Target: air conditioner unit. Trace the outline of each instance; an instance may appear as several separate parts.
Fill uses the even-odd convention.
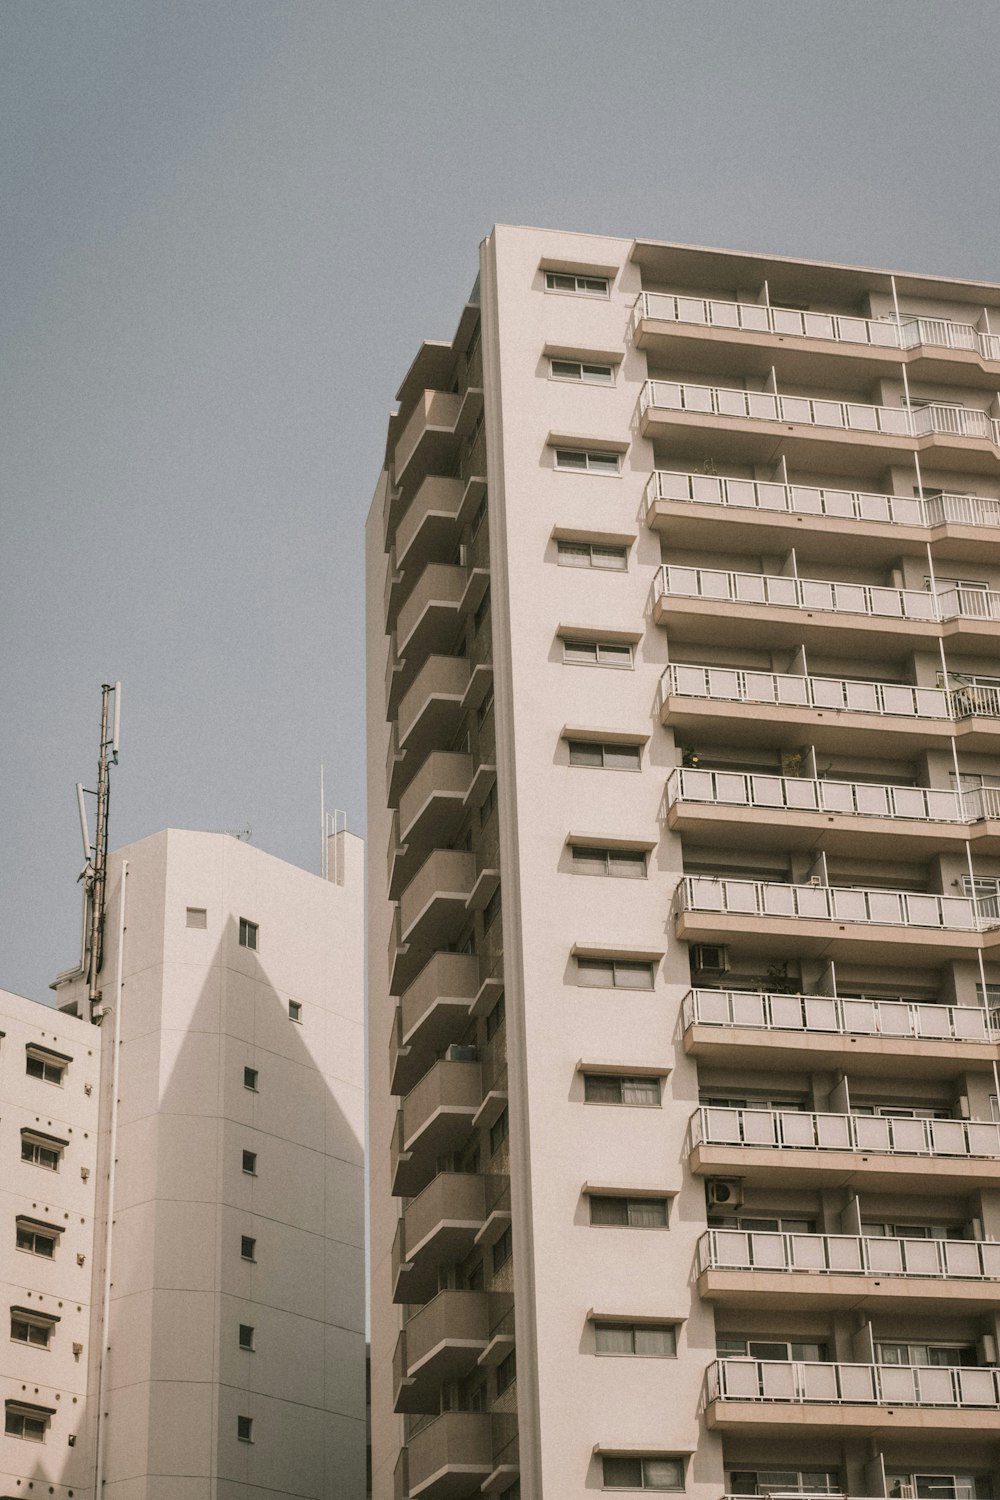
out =
[[[993,1366],[997,1365],[997,1341],[993,1335],[984,1334],[977,1341],[977,1352],[980,1365]]]
[[[691,950],[691,968],[696,975],[705,975],[720,976],[728,972],[730,967],[727,947],[723,945],[705,944],[694,944]]]
[[[709,1179],[706,1183],[706,1196],[708,1208],[718,1208],[735,1209],[741,1207],[743,1203],[743,1185],[741,1179]]]
[[[451,1044],[446,1051],[446,1060],[454,1062],[474,1062],[478,1060],[478,1048],[473,1044]]]

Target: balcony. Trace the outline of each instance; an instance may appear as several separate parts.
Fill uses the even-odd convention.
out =
[[[458,729],[462,713],[463,697],[469,685],[470,671],[468,659],[460,656],[432,655],[425,660],[414,681],[400,701],[397,719],[398,740],[395,753],[405,755],[407,762],[415,771],[429,751],[449,743]]]
[[[960,740],[962,748],[984,753],[1000,752],[1000,690],[970,686],[953,690],[904,684],[748,671],[740,668],[669,665],[661,680],[659,696],[660,719],[680,734],[695,736],[705,733],[723,736],[730,744],[751,743],[785,746],[789,729],[804,731],[815,746],[853,754],[868,736],[886,756],[911,757],[921,746],[946,746],[953,736]]]
[[[732,989],[694,989],[683,1002],[684,1047],[688,1054],[722,1065],[800,1069],[843,1068],[846,1057],[876,1059],[879,1075],[942,1077],[942,1063],[947,1060],[968,1071],[990,1070],[1000,1047],[1000,1013],[973,1006],[818,995],[770,993]]]
[[[992,1121],[936,1119],[729,1106],[702,1105],[691,1118],[691,1170],[699,1173],[742,1176],[750,1182],[831,1184],[846,1185],[848,1178],[868,1191],[952,1191],[1000,1185],[1000,1125]]]
[[[981,409],[936,403],[909,407],[879,406],[856,401],[809,397],[654,379],[646,382],[639,398],[639,425],[644,438],[668,441],[676,454],[704,449],[706,425],[711,427],[713,456],[726,461],[773,463],[777,441],[788,464],[811,471],[879,473],[890,465],[912,462],[914,451],[931,454],[931,463],[947,467],[952,460],[965,469],[994,473],[1000,441],[1000,422]]]
[[[462,1061],[445,1058],[436,1062],[407,1095],[399,1112],[399,1128],[392,1152],[392,1193],[397,1196],[412,1197],[421,1192],[435,1175],[438,1159],[458,1152],[469,1137],[473,1120],[482,1102],[480,1065],[478,1061]]]
[[[427,1412],[439,1410],[441,1384],[463,1378],[475,1368],[478,1359],[489,1343],[487,1295],[480,1292],[444,1290],[413,1314],[400,1334],[394,1360],[395,1411],[400,1412]]]
[[[397,568],[418,570],[431,561],[440,560],[454,552],[458,539],[458,521],[465,487],[460,479],[431,475],[422,482],[396,528],[394,543]]]
[[[774,951],[775,940],[784,940],[797,955],[876,962],[886,943],[905,955],[907,964],[967,959],[982,950],[992,953],[1000,947],[1000,927],[996,898],[977,898],[905,891],[828,886],[818,882],[806,885],[698,875],[683,877],[678,886],[677,937],[686,941],[723,943],[739,935],[743,951]]]
[[[473,778],[473,763],[470,755],[443,751],[431,751],[399,799],[398,834],[391,839],[389,895],[394,901],[433,848],[447,846],[457,832],[466,808],[466,800]]]
[[[483,1483],[492,1471],[491,1417],[485,1413],[447,1412],[423,1426],[407,1440],[409,1500],[457,1500],[479,1494]]]
[[[716,1430],[756,1427],[777,1435],[784,1429],[801,1433],[803,1424],[818,1427],[926,1431],[937,1426],[950,1433],[996,1434],[996,1411],[1000,1396],[1000,1372],[996,1369],[791,1362],[727,1359],[715,1361],[707,1371],[707,1425]]]
[[[727,550],[790,549],[807,539],[811,557],[876,560],[891,564],[904,546],[914,549],[934,544],[937,557],[975,557],[994,562],[1000,559],[1000,500],[958,493],[933,494],[924,498],[818,486],[718,477],[695,472],[657,471],[652,474],[645,490],[644,512],[647,525],[669,538],[672,545],[683,548],[718,547],[721,525]]]
[[[901,1310],[904,1301],[907,1313],[933,1313],[961,1307],[965,1313],[981,1313],[995,1307],[1000,1276],[1000,1243],[936,1239],[905,1239],[816,1234],[710,1229],[698,1243],[697,1270],[699,1295],[721,1305],[750,1306],[754,1304],[810,1310],[863,1307],[866,1312]]]
[[[470,1252],[486,1217],[484,1176],[476,1174],[444,1172],[439,1175],[404,1209],[393,1250],[394,1301],[407,1303],[424,1302],[436,1293],[438,1270],[461,1259]]]
[[[425,389],[419,397],[395,445],[393,456],[393,473],[396,490],[404,486],[410,496],[428,474],[440,472],[454,462],[458,442],[471,431],[483,408],[483,390],[477,387],[470,387],[462,394]],[[393,518],[390,510],[390,528],[400,520],[401,512]]]
[[[401,941],[424,950],[446,947],[465,919],[467,903],[476,881],[476,859],[472,853],[446,849],[436,849],[429,855],[401,894],[400,904]]]
[[[1000,853],[1000,830],[994,824],[1000,813],[1000,788],[982,788],[964,795],[952,790],[726,771],[676,768],[667,779],[668,826],[703,843],[718,835],[760,848],[812,849],[820,832],[826,852],[878,855],[886,837],[893,838],[893,851],[901,857],[922,858],[964,848],[970,838],[980,852]]]
[[[453,641],[467,579],[467,571],[463,567],[433,563],[426,567],[398,613],[397,629],[394,636],[395,650],[387,676],[386,709],[387,717],[394,717],[401,698],[412,683],[417,672],[430,654],[445,654]]]
[[[391,1087],[394,1094],[407,1094],[449,1044],[458,1038],[468,1021],[471,1007],[479,988],[479,969],[476,957],[439,951],[430,959],[402,995],[399,1008],[399,1040],[394,1027],[391,1048]]]

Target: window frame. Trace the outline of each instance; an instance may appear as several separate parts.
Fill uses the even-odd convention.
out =
[[[663,1107],[663,1075],[598,1072],[588,1072],[583,1069],[584,1093],[584,1103],[601,1107],[616,1107],[649,1109]],[[587,1089],[590,1085],[601,1083],[607,1084],[616,1082],[625,1085],[647,1084],[656,1089],[656,1100],[631,1100],[620,1097],[616,1099],[601,1099],[588,1097]]]
[[[610,300],[610,294],[612,277],[603,275],[542,268],[544,275],[544,291],[548,294],[572,295],[588,297],[595,300]],[[558,280],[573,281],[574,286],[560,286],[554,283]],[[580,284],[587,282],[594,283],[590,286]]]
[[[244,1175],[255,1177],[258,1175],[257,1169],[258,1157],[258,1153],[247,1149],[242,1149],[242,1171]]]
[[[578,986],[583,988],[636,990],[651,993],[655,988],[655,974],[656,964],[654,960],[619,958],[602,958],[595,955],[576,954]],[[596,975],[609,968],[611,972],[611,982],[607,984],[581,981],[580,973],[591,973]],[[630,973],[637,976],[640,969],[648,972],[649,984],[620,982],[619,970],[623,978]]]
[[[557,566],[594,570],[604,572],[628,572],[628,561],[629,547],[624,544],[583,541],[562,537],[555,537]],[[594,561],[595,554],[602,553],[609,557],[620,557],[620,566],[607,565]],[[586,561],[582,560],[583,555],[582,551],[573,552],[573,549],[586,549]],[[574,556],[581,560],[571,561]]]
[[[600,878],[648,879],[648,850],[573,843],[571,847],[571,869],[574,874]],[[616,857],[623,866],[633,866],[632,870],[617,869],[613,868]],[[597,865],[603,858],[603,868],[598,869]]]
[[[600,477],[621,477],[622,469],[622,453],[616,449],[594,449],[559,447],[552,445],[554,471],[562,473],[585,474]],[[583,462],[572,462],[578,458]]]
[[[563,648],[563,664],[590,667],[600,667],[630,670],[634,669],[634,643],[630,641],[590,640],[575,637],[561,637]],[[593,659],[570,654],[576,652],[589,652],[592,648]],[[601,653],[612,653],[611,659]],[[627,653],[627,661],[621,658]]]
[[[588,1192],[587,1196],[589,1207],[589,1227],[608,1228],[626,1228],[630,1230],[667,1230],[670,1226],[670,1212],[671,1200],[669,1196],[656,1194],[630,1196],[626,1193],[600,1193]],[[625,1219],[602,1221],[594,1218],[594,1204],[620,1204],[624,1206]],[[654,1204],[663,1208],[663,1223],[647,1223],[633,1222],[632,1215],[642,1209],[647,1209]]]
[[[238,1346],[241,1352],[255,1352],[255,1325],[238,1324]]]
[[[67,1143],[25,1127],[20,1131],[21,1147],[20,1159],[23,1163],[36,1166],[54,1172],[59,1172],[65,1155]],[[46,1157],[52,1160],[41,1159]]]
[[[251,1264],[257,1264],[257,1259],[256,1251],[257,1245],[257,1240],[255,1236],[241,1235],[240,1252],[240,1258],[244,1261]]]
[[[241,916],[238,920],[238,946],[253,952],[259,951],[259,936],[260,924]]]
[[[243,1085],[246,1090],[253,1093],[259,1093],[259,1070],[248,1066],[244,1065],[243,1072]]]
[[[616,383],[616,365],[607,361],[588,360],[549,355],[549,379],[557,382],[608,387],[614,387]],[[559,364],[567,370],[574,369],[579,373],[568,373],[557,371]]]
[[[25,1075],[62,1088],[70,1064],[70,1060],[43,1047],[27,1042],[25,1049]],[[53,1077],[49,1077],[49,1071],[57,1075]],[[32,1063],[37,1064],[37,1069],[32,1068]]]
[[[662,1455],[650,1454],[646,1455],[628,1454],[601,1454],[602,1472],[602,1490],[639,1490],[663,1493],[683,1493],[686,1486],[686,1461],[683,1455],[666,1454]],[[646,1482],[645,1465],[649,1463],[672,1463],[677,1465],[679,1470],[679,1483],[668,1485],[650,1484]],[[609,1481],[605,1465],[610,1462],[639,1464],[638,1484],[632,1480],[622,1481],[620,1474],[618,1479]]]
[[[575,769],[599,769],[603,771],[620,771],[630,773],[642,773],[642,741],[607,741],[575,738],[567,734],[568,764]],[[628,764],[614,764],[615,755],[625,759],[624,752],[634,752],[635,759],[633,765],[630,754]],[[600,763],[596,764],[593,759],[580,758],[587,755],[600,755]],[[608,764],[610,750],[613,763]]]
[[[303,1024],[303,1002],[289,998],[288,1003],[288,1016],[289,1020],[296,1024]]]
[[[59,1317],[19,1306],[10,1306],[10,1340],[28,1347],[50,1350]],[[32,1338],[27,1331],[33,1328],[44,1333],[45,1337],[41,1339]],[[27,1334],[23,1338],[14,1332],[16,1324],[25,1328]]]
[[[243,1442],[252,1444],[254,1442],[253,1431],[253,1417],[243,1414],[237,1414],[237,1440]]]
[[[5,1436],[41,1444],[45,1443],[54,1413],[49,1409],[36,1406],[30,1403],[10,1399],[5,1402]],[[38,1430],[29,1433],[25,1428],[26,1423],[32,1423]],[[16,1430],[15,1424],[20,1419],[21,1431]]]
[[[54,1261],[59,1247],[62,1231],[59,1226],[51,1225],[23,1216],[15,1219],[15,1249],[22,1253],[33,1254],[49,1261]],[[37,1248],[38,1240],[52,1245],[50,1251],[42,1251]],[[29,1236],[37,1243],[30,1245],[17,1243],[19,1239]]]
[[[594,1319],[595,1355],[602,1357],[669,1359],[677,1357],[677,1324],[638,1320],[600,1319]],[[669,1350],[657,1352],[637,1350],[635,1346],[635,1333],[653,1329],[659,1333],[669,1333],[672,1346]],[[633,1347],[629,1350],[604,1349],[600,1348],[600,1331],[613,1329],[630,1332]]]

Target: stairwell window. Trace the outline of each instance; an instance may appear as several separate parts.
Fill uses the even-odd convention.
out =
[[[590,1208],[590,1221],[592,1225],[638,1228],[666,1228],[668,1223],[668,1201],[666,1197],[632,1198],[626,1196],[590,1194],[589,1198]]]
[[[608,1489],[634,1489],[658,1491],[682,1491],[684,1487],[684,1460],[680,1458],[636,1457],[622,1457],[603,1455],[602,1459],[603,1475],[603,1488]]]
[[[545,271],[545,291],[550,292],[557,292],[601,298],[608,298],[610,290],[609,277],[551,271]]]
[[[621,454],[616,451],[602,450],[555,448],[555,468],[559,470],[617,476],[621,473]]]
[[[258,924],[243,918],[239,918],[239,946],[253,950],[257,950],[258,946],[259,928]]]

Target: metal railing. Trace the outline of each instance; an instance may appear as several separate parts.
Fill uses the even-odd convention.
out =
[[[865,1275],[938,1279],[1000,1280],[1000,1242],[913,1238],[869,1237],[731,1229],[710,1229],[698,1240],[697,1273],[710,1270],[779,1271],[834,1275]]]
[[[657,470],[652,473],[645,490],[644,513],[657,501],[708,504],[729,508],[758,510],[778,514],[810,515],[884,524],[932,527],[950,524],[990,527],[1000,526],[1000,500],[951,492],[921,498],[875,492],[839,490],[825,487],[714,476],[691,472]]]
[[[667,780],[667,806],[687,802],[788,811],[802,811],[965,824],[996,813],[1000,788],[975,789],[966,796],[954,790],[874,784],[743,772],[675,768]],[[980,810],[988,804],[994,810],[989,814]]]
[[[996,1043],[1000,1037],[1000,1011],[975,1007],[915,1001],[891,1001],[881,999],[781,993],[762,993],[757,991],[693,989],[683,1001],[684,1030],[695,1024],[726,1028],[742,1028],[786,1033],[795,1032],[902,1039]]]
[[[633,324],[640,318],[722,328],[861,344],[876,347],[908,349],[922,345],[977,352],[983,359],[1000,359],[1000,336],[979,332],[973,324],[920,317],[905,317],[898,325],[895,319],[870,319],[850,314],[833,314],[685,295],[640,292],[633,313]]]
[[[715,1361],[707,1371],[708,1400],[771,1401],[834,1404],[853,1404],[950,1408],[995,1408],[1000,1402],[1000,1370],[993,1367],[941,1367],[763,1361],[748,1359],[727,1359]]]
[[[691,912],[809,920],[824,920],[855,924],[979,932],[995,930],[1000,925],[997,896],[950,896],[931,893],[830,886],[819,883],[800,885],[771,881],[700,875],[683,876],[677,888],[679,910]]]
[[[1000,445],[1000,421],[981,410],[938,403],[917,407],[889,407],[829,398],[786,395],[737,388],[704,386],[674,381],[650,380],[642,388],[639,406],[640,415],[654,407],[664,410],[683,411],[716,417],[747,418],[760,421],[794,423],[882,435],[911,438],[937,433],[982,438]]]
[[[701,1105],[692,1117],[690,1131],[692,1149],[700,1144],[751,1148],[873,1153],[899,1156],[994,1160],[1000,1157],[1000,1124],[992,1121],[919,1118],[879,1115],[853,1114],[714,1105]]]

